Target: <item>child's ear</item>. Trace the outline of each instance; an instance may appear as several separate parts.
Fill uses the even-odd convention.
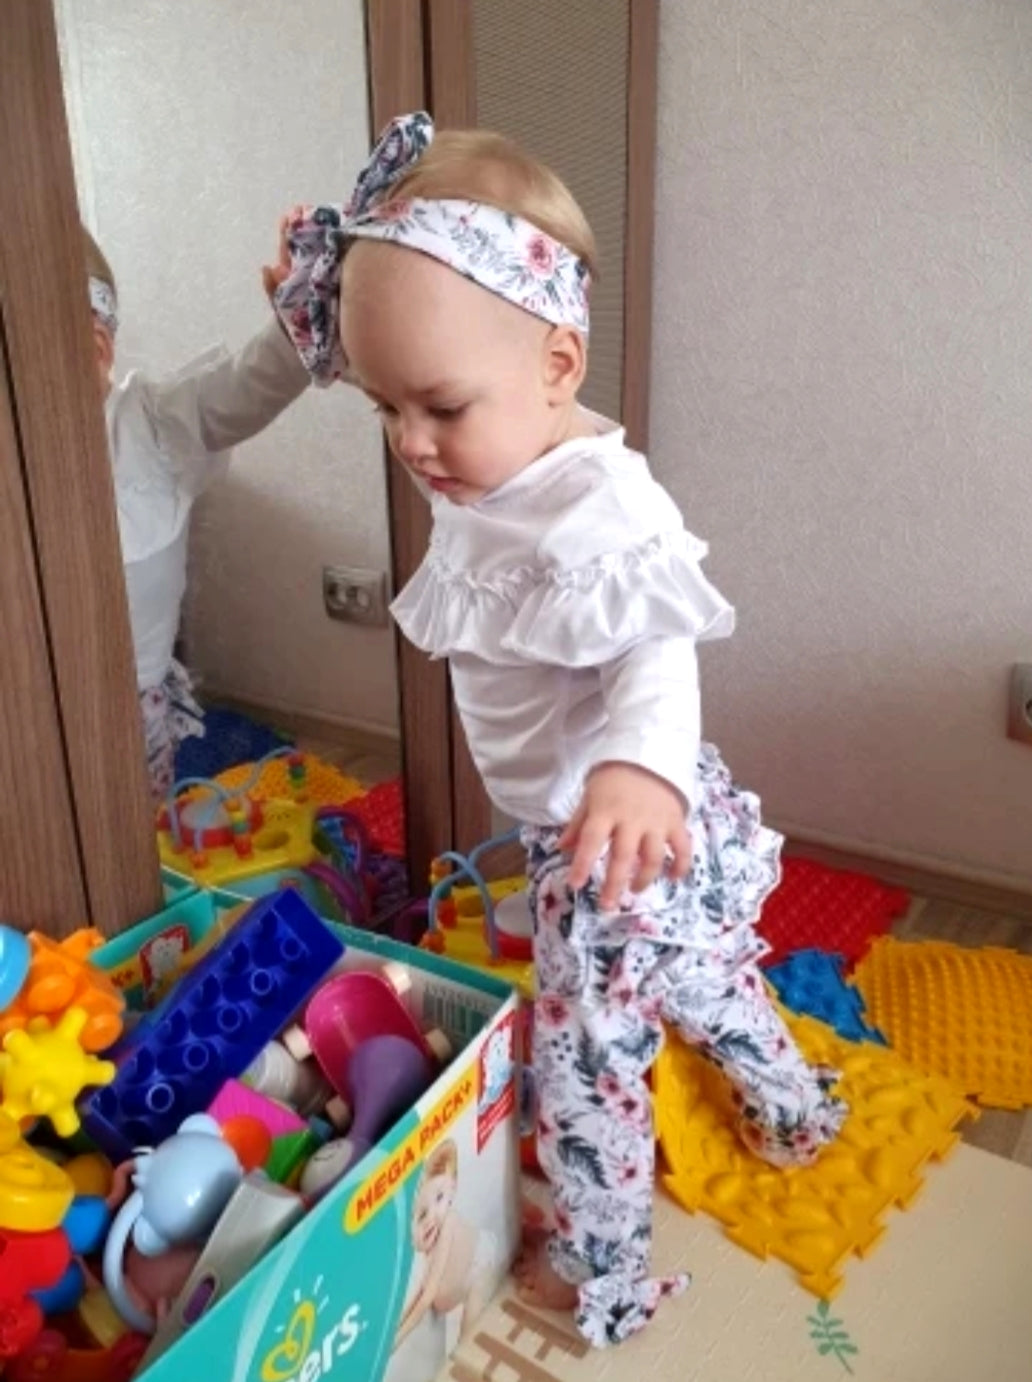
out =
[[[587,365],[587,354],[586,343],[581,333],[571,326],[561,325],[551,328],[545,339],[544,352],[545,390],[548,402],[554,406],[560,406],[574,399],[584,381]]]
[[[93,321],[93,335],[97,354],[98,364],[104,377],[109,375],[113,367],[114,359],[114,343],[109,331],[97,321]]]

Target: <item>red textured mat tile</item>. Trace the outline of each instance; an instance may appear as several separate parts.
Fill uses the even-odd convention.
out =
[[[874,938],[885,933],[909,905],[909,895],[902,889],[890,888],[865,875],[828,868],[807,860],[789,859],[784,862],[782,883],[765,904],[758,928],[760,934],[774,949],[762,963],[773,964],[798,949],[813,948],[844,955],[850,965],[860,958]]]
[[[348,801],[346,808],[349,813],[361,819],[366,827],[374,847],[388,854],[401,858],[405,853],[403,796],[401,779],[397,778],[377,785],[363,796]]]

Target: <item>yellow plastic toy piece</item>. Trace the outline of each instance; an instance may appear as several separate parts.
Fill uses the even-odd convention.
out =
[[[534,967],[532,961],[492,960],[485,932],[485,919],[482,899],[477,887],[455,887],[441,908],[448,920],[442,920],[438,930],[431,934],[439,938],[438,950],[456,962],[504,980],[516,988],[524,999],[532,1000],[534,992]],[[488,890],[495,903],[527,886],[523,876],[488,882]],[[454,913],[447,911],[449,902],[454,904]]]
[[[904,942],[886,938],[876,941],[855,972],[855,980],[866,1003],[869,1019],[882,1030],[892,1047],[919,1069],[948,1077],[959,1090],[986,1107],[1017,1109],[1032,1104],[1032,958],[1001,948],[968,949],[945,942]]]
[[[344,806],[349,801],[366,793],[360,782],[313,754],[302,754],[305,773],[304,801],[315,806]],[[255,785],[249,789],[248,795],[255,800],[264,802],[276,800],[294,801],[294,792],[287,759],[277,757],[265,764]],[[230,791],[240,790],[247,785],[254,765],[242,765],[226,770],[214,780]]]
[[[77,1195],[86,1195],[106,1198],[111,1191],[113,1180],[113,1168],[107,1158],[100,1153],[81,1153],[64,1163],[62,1169],[71,1181]]]
[[[278,799],[263,802],[263,824],[251,837],[252,851],[247,857],[240,857],[232,845],[206,848],[197,855],[188,846],[176,853],[170,832],[158,831],[159,856],[163,865],[192,877],[197,884],[205,888],[230,889],[234,883],[268,872],[303,868],[315,860],[318,855],[312,840],[317,804],[311,801],[302,804]]]
[[[0,1061],[0,1088],[3,1094],[0,1110],[17,1123],[28,1118],[47,1117],[59,1136],[70,1137],[79,1129],[80,1120],[73,1101],[84,1087],[109,1084],[114,1078],[117,1069],[112,1062],[100,1060],[82,1050],[78,1040],[88,1021],[88,1014],[81,1008],[71,1007],[53,1027],[43,1018],[33,1019],[25,1029],[10,1032],[4,1040]]]
[[[55,1228],[61,1224],[75,1195],[74,1183],[64,1170],[42,1156],[23,1141],[18,1125],[4,1114],[0,1112],[0,1229],[22,1232],[42,1232]]]
[[[814,1166],[775,1170],[751,1154],[739,1140],[729,1086],[718,1070],[671,1035],[653,1070],[657,1134],[669,1169],[662,1180],[669,1193],[690,1212],[705,1211],[723,1225],[727,1237],[760,1258],[777,1257],[794,1269],[802,1286],[822,1299],[832,1299],[843,1283],[842,1269],[849,1254],[868,1255],[883,1234],[882,1216],[892,1204],[905,1209],[920,1189],[925,1163],[945,1156],[959,1139],[954,1127],[977,1111],[942,1078],[917,1074],[893,1051],[873,1044],[848,1042],[812,1018],[786,1018],[807,1059],[842,1070],[840,1091],[852,1110],[837,1141],[823,1151]]]
[[[113,1045],[121,1034],[124,998],[105,973],[89,964],[89,956],[104,943],[104,937],[94,928],[80,930],[59,943],[35,931],[28,936],[32,956],[27,976],[17,997],[0,1015],[0,1046],[9,1032],[24,1029],[34,1018],[44,1017],[53,1023],[73,1005],[84,1010],[88,1017],[78,1044],[86,1051],[98,1053]]]

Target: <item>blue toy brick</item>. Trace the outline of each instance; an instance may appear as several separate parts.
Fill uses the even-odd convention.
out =
[[[226,1079],[240,1075],[283,1028],[344,951],[344,945],[294,890],[288,889],[256,902],[228,935],[189,971],[155,1010],[142,1018],[119,1053],[119,1068],[112,1084],[84,1095],[80,1105],[84,1128],[115,1164],[130,1157],[135,1147],[155,1146],[174,1133],[186,1116],[206,1109]]]
[[[766,969],[766,976],[774,986],[782,1002],[793,1011],[815,1017],[830,1026],[844,1039],[887,1044],[883,1035],[864,1021],[865,1007],[862,995],[844,979],[845,958],[841,955],[828,953],[814,949],[803,949],[793,953],[779,963]]]

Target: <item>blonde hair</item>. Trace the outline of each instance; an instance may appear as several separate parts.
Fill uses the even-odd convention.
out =
[[[575,253],[587,266],[593,278],[598,276],[596,241],[586,217],[569,189],[553,171],[503,135],[482,130],[446,130],[437,132],[431,144],[411,170],[392,189],[392,197],[437,200],[452,199],[478,201],[527,220]]]
[[[109,287],[117,299],[117,286],[113,272],[108,261],[95,240],[86,227],[82,225],[81,229],[83,238],[87,276],[99,279]]]
[[[458,1153],[456,1144],[452,1139],[448,1139],[435,1148],[426,1161],[422,1177],[424,1181],[438,1176],[447,1175],[456,1181],[458,1177]]]

